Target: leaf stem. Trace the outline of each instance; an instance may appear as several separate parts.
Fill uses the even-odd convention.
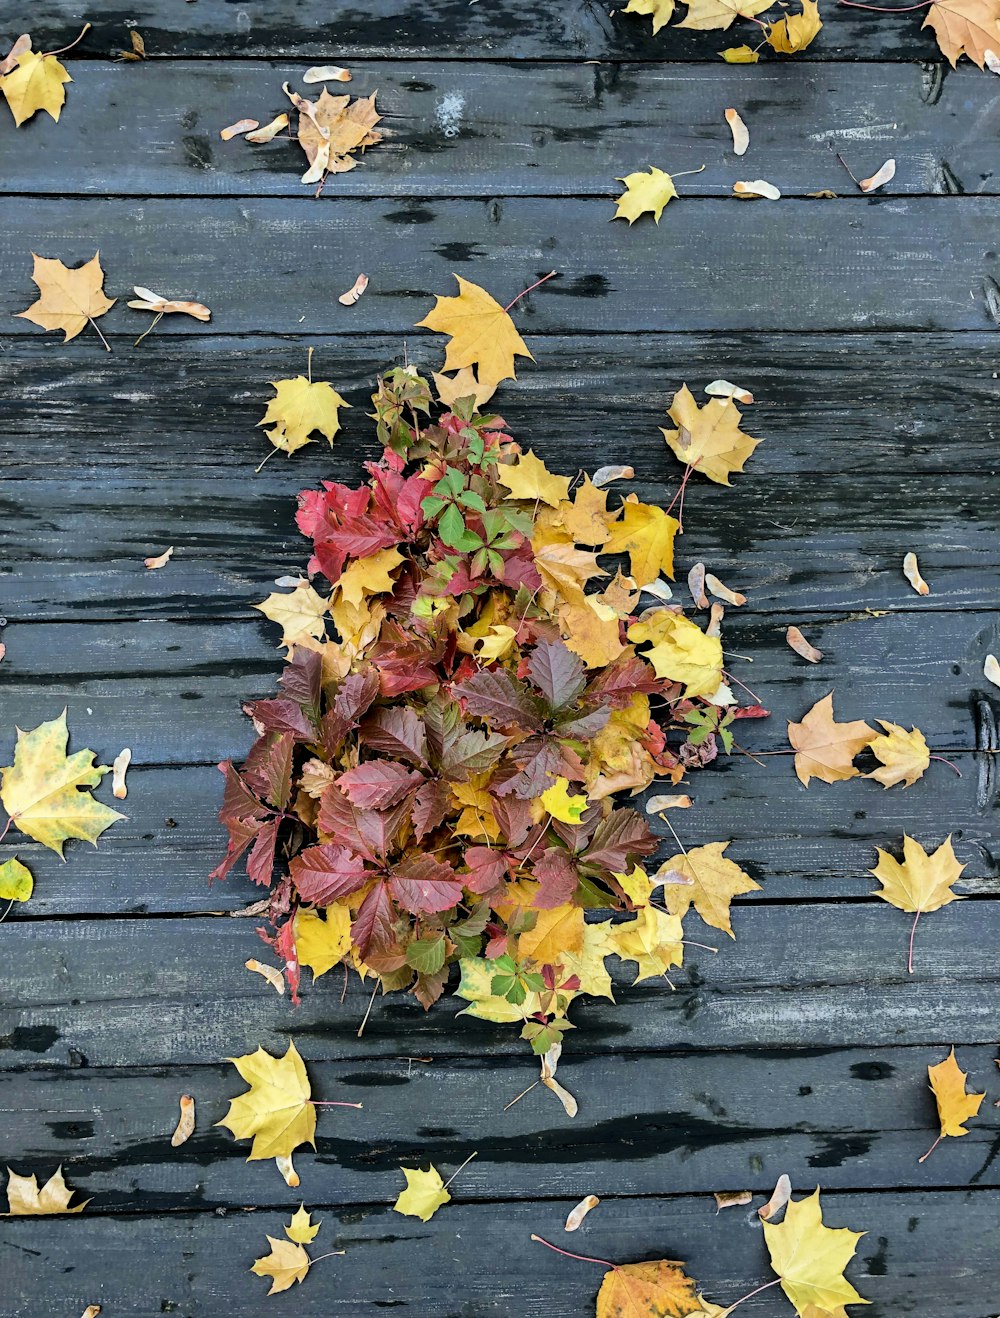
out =
[[[255,469],[255,474],[260,472],[265,463],[278,451],[277,447],[273,447],[268,453],[262,461]]]
[[[111,347],[93,317],[88,317],[89,322],[90,322],[102,343],[108,353],[112,352]]]
[[[913,974],[913,955],[914,937],[919,919],[922,912],[918,910],[915,915],[909,938],[908,963],[907,969],[909,974]]]
[[[918,1164],[923,1164],[931,1155],[940,1143],[943,1137],[939,1134],[932,1145],[925,1154],[918,1159]]]
[[[312,383],[312,360],[314,349],[311,345],[307,352],[307,377],[310,384]]]
[[[961,770],[950,760],[938,754],[930,754],[930,760],[942,762],[952,769],[959,777],[963,777]]]
[[[934,0],[920,0],[920,3],[904,7],[884,7],[860,3],[856,0],[838,0],[839,4],[845,7],[851,7],[874,12],[891,13],[904,13],[911,12],[925,8],[936,1]]]
[[[781,1283],[780,1277],[753,1290],[736,1301],[725,1309],[720,1316],[720,1318],[727,1318],[738,1305],[764,1291]]]
[[[504,1112],[514,1105],[534,1089],[541,1082],[536,1080],[502,1108]]]
[[[152,331],[162,318],[164,314],[161,310],[155,316],[149,325],[135,341],[133,346],[138,346],[147,335]]]
[[[443,1188],[446,1189],[456,1178],[467,1165],[478,1155],[478,1151],[473,1151],[444,1184]]]
[[[521,292],[504,308],[504,312],[509,312],[516,303],[528,293],[532,291],[548,280],[556,276],[559,272],[554,270],[550,272]]]
[[[374,1005],[375,999],[379,986],[379,981],[377,981],[367,1008],[357,1033],[358,1038],[362,1037],[370,1015]]]
[[[575,1260],[589,1262],[617,1271],[619,1266],[604,1259],[572,1253],[554,1245],[536,1234],[532,1234],[530,1238],[533,1242],[540,1243],[556,1253]]]
[[[320,1261],[337,1256],[344,1256],[347,1252],[344,1250],[334,1250],[310,1260],[310,1264],[311,1266]]]
[[[14,904],[14,898],[10,898],[7,906],[2,915],[0,915],[0,925],[4,922],[12,909]]]
[[[45,57],[62,54],[70,50],[80,42],[91,28],[92,25],[88,20],[85,24],[79,35],[69,44],[61,48],[51,51],[45,52]]]
[[[13,816],[9,816],[2,833],[0,833],[0,842],[2,842],[6,836],[13,822]]]
[[[363,1104],[359,1103],[340,1101],[326,1101],[310,1100],[310,1104],[314,1107],[319,1107],[336,1106],[353,1108],[358,1109],[363,1109]]]

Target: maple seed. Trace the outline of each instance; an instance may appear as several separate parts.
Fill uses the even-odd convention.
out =
[[[794,626],[789,626],[786,630],[786,642],[793,651],[808,662],[813,664],[821,662],[823,658],[823,652],[809,643],[799,628]]]
[[[771,1197],[767,1203],[758,1209],[758,1215],[762,1221],[767,1221],[788,1204],[792,1191],[791,1182],[787,1174],[781,1174],[778,1179]]]
[[[715,1192],[713,1196],[717,1205],[717,1213],[728,1207],[737,1206],[744,1206],[752,1201],[752,1192],[748,1190],[737,1192]]]
[[[244,118],[220,130],[220,138],[224,141],[228,141],[237,136],[241,136],[259,128],[259,121],[248,118]]]
[[[171,1147],[178,1147],[186,1142],[195,1131],[195,1099],[190,1095],[182,1095],[179,1101],[180,1109],[180,1117],[171,1138]]]
[[[903,565],[904,576],[916,593],[925,596],[930,593],[930,589],[919,570],[916,554],[911,551],[904,556]]]
[[[589,1194],[576,1205],[570,1212],[567,1217],[564,1228],[565,1232],[573,1232],[578,1230],[586,1216],[600,1203],[599,1197],[593,1194]]]
[[[733,149],[736,156],[744,156],[749,146],[749,132],[739,113],[733,107],[725,110],[725,117],[733,135]]]
[[[858,185],[863,192],[868,193],[876,190],[892,180],[895,175],[896,167],[894,159],[888,159],[872,177],[860,180]]]
[[[738,181],[733,184],[734,195],[745,198],[763,198],[777,201],[781,196],[780,189],[765,180],[759,180]]]
[[[132,758],[131,748],[124,748],[115,759],[112,766],[112,790],[116,799],[126,799],[127,795],[126,778],[126,773]]]
[[[144,565],[148,570],[155,570],[164,567],[171,558],[174,552],[174,547],[171,546],[161,554],[145,558]]]
[[[349,306],[356,304],[368,287],[369,279],[367,275],[363,274],[359,274],[352,288],[338,297],[338,300],[342,305]]]

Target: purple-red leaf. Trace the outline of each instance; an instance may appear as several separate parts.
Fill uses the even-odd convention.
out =
[[[365,809],[382,809],[395,805],[424,782],[423,775],[414,770],[409,770],[397,762],[372,760],[358,766],[340,775],[337,784],[355,806]]]
[[[643,659],[633,654],[625,654],[597,674],[588,685],[583,695],[584,702],[591,704],[607,704],[615,708],[622,708],[629,704],[634,694],[653,694],[663,692],[667,684],[657,677],[651,666]]]
[[[540,889],[533,903],[536,908],[550,909],[569,903],[575,894],[579,881],[579,874],[568,853],[561,847],[549,847],[534,859],[532,867],[534,877],[540,884]]]
[[[288,732],[268,732],[258,739],[250,749],[243,768],[243,775],[247,783],[255,793],[264,798],[277,810],[284,810],[290,798],[292,774],[292,761],[295,744],[295,734]]]
[[[587,867],[609,872],[622,872],[628,870],[637,858],[650,855],[659,845],[658,839],[650,830],[644,818],[632,808],[614,810],[598,825],[591,842],[581,859]]]
[[[446,747],[442,760],[441,769],[446,776],[456,781],[466,781],[471,775],[483,773],[497,762],[508,743],[508,738],[498,734],[474,730],[462,734]]]
[[[288,732],[294,735],[296,740],[310,742],[316,739],[316,729],[302,708],[292,699],[285,697],[249,702],[244,708],[246,713],[261,730],[262,735],[267,732]]]
[[[468,890],[478,895],[485,895],[493,892],[508,874],[508,860],[505,852],[482,846],[473,846],[466,850],[464,857],[469,873],[462,876],[462,881]]]
[[[262,886],[270,886],[273,873],[278,830],[281,820],[274,818],[263,825],[258,832],[246,863],[246,872],[253,882]]]
[[[414,799],[411,816],[415,838],[419,841],[441,824],[453,807],[454,803],[450,786],[447,782],[436,780],[428,781],[418,790]]]
[[[536,687],[540,690],[550,710],[554,712],[562,709],[577,699],[586,685],[585,668],[579,657],[572,653],[562,641],[542,641],[537,645],[528,662],[528,673]]]
[[[385,755],[406,760],[419,768],[427,768],[427,750],[425,729],[416,712],[410,706],[393,706],[379,709],[361,727],[360,736],[363,743],[371,749]]]
[[[290,873],[301,897],[306,901],[321,907],[357,891],[367,882],[370,876],[361,857],[335,842],[309,847],[290,861]]]
[[[395,913],[385,882],[378,882],[364,900],[352,925],[352,941],[363,961],[370,953],[386,951],[393,945]]]
[[[394,898],[403,909],[415,914],[440,912],[452,908],[462,899],[463,881],[450,866],[430,856],[408,856],[395,870],[389,882],[389,889]]]
[[[516,727],[526,731],[538,730],[544,725],[539,710],[524,684],[504,670],[481,670],[467,681],[453,688],[453,694],[466,702],[467,712],[474,716],[488,719],[499,727]]]

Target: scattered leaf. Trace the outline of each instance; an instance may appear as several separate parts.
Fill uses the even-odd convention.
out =
[[[596,1318],[656,1318],[663,1315],[687,1315],[697,1308],[695,1282],[685,1274],[681,1263],[667,1260],[656,1260],[615,1266],[605,1273],[597,1298]]]
[[[34,883],[30,870],[15,857],[0,864],[0,901],[15,902],[26,902],[32,894]]]
[[[733,190],[735,195],[746,198],[763,198],[773,200],[780,199],[781,195],[780,190],[774,185],[762,179],[738,181],[733,184]]]
[[[723,854],[732,843],[724,842],[694,847],[665,861],[661,867],[664,872],[674,872],[690,880],[688,885],[669,885],[664,888],[664,903],[671,914],[682,918],[693,905],[704,922],[735,937],[731,926],[730,903],[734,896],[760,890],[760,885]]]
[[[427,1171],[405,1167],[401,1168],[407,1183],[406,1189],[399,1194],[393,1206],[394,1210],[400,1214],[414,1216],[425,1222],[429,1221],[440,1207],[449,1202],[451,1198],[436,1167],[432,1163]]]
[[[809,663],[820,663],[823,658],[823,652],[809,643],[799,628],[794,626],[789,626],[786,630],[786,642],[793,651]]]
[[[951,887],[960,877],[965,866],[957,862],[949,835],[933,854],[928,854],[919,842],[904,834],[902,863],[878,847],[878,864],[871,872],[884,886],[874,894],[899,909],[916,914],[910,934],[908,969],[912,974],[913,938],[920,915],[938,909],[954,900],[961,900]]]
[[[33,253],[34,265],[32,279],[40,289],[40,296],[27,310],[15,314],[48,330],[63,329],[65,343],[79,335],[88,322],[92,323],[114,305],[115,300],[107,298],[103,289],[104,274],[98,251],[91,260],[76,268],[68,268],[61,260],[41,257]]]
[[[124,748],[115,759],[112,766],[112,789],[115,799],[127,799],[126,773],[132,758],[131,748]]]
[[[768,0],[689,0],[687,15],[684,20],[675,26],[682,28],[689,28],[697,30],[726,30],[738,17],[752,18],[769,7]]]
[[[954,69],[963,53],[979,67],[983,68],[987,52],[1000,50],[1000,4],[995,0],[937,0],[929,6],[923,26],[932,29],[942,52]]]
[[[800,722],[788,722],[788,733],[790,744],[797,753],[795,757],[795,772],[803,786],[808,787],[811,778],[816,777],[827,783],[843,781],[859,775],[861,771],[853,765],[853,758],[879,735],[863,721],[836,723],[833,712],[833,692],[826,696],[816,702]]]
[[[812,1195],[799,1201],[789,1200],[783,1221],[778,1225],[764,1220],[763,1229],[772,1267],[781,1279],[781,1288],[800,1316],[805,1316],[810,1307],[831,1314],[847,1304],[867,1303],[842,1274],[856,1250],[857,1242],[863,1234],[846,1228],[832,1229],[823,1224],[819,1188]]]
[[[767,26],[765,40],[776,52],[790,55],[800,52],[809,46],[824,25],[819,17],[818,0],[802,0],[802,12],[787,15]]]
[[[144,559],[144,566],[149,570],[155,570],[164,567],[171,558],[174,552],[174,547],[172,546],[160,554],[155,556],[151,556]]]
[[[171,1147],[179,1147],[189,1140],[195,1129],[195,1099],[190,1095],[182,1095],[179,1100],[180,1114],[178,1122],[171,1138]]]
[[[585,1218],[600,1202],[599,1197],[593,1194],[589,1194],[574,1207],[567,1216],[564,1228],[565,1232],[573,1232],[578,1230]]]
[[[305,1066],[294,1045],[291,1041],[285,1055],[280,1058],[270,1055],[261,1047],[255,1053],[229,1059],[250,1087],[247,1092],[230,1101],[229,1113],[216,1125],[224,1126],[238,1139],[253,1139],[248,1161],[290,1156],[301,1143],[315,1146],[316,1111],[311,1101],[311,1090]]]
[[[759,52],[748,45],[744,44],[737,47],[727,48],[719,52],[724,61],[731,64],[756,64],[760,60]]]
[[[626,190],[616,201],[617,210],[613,218],[625,218],[631,224],[643,214],[651,213],[657,224],[665,206],[678,195],[671,175],[655,167],[651,167],[645,171],[637,171],[616,180],[625,184]]]
[[[859,180],[859,187],[863,192],[868,193],[876,190],[892,180],[895,175],[896,167],[894,159],[888,159],[872,177]]]
[[[660,430],[666,442],[680,462],[695,469],[714,482],[729,486],[731,474],[741,470],[760,442],[740,430],[741,415],[732,398],[711,398],[703,407],[699,407],[686,384],[674,395],[668,414],[677,426],[676,430]]]
[[[925,596],[930,593],[930,589],[919,570],[916,554],[909,551],[904,557],[903,564],[903,571],[906,579],[916,593]]]
[[[58,122],[66,98],[64,84],[73,81],[63,65],[54,56],[32,51],[29,47],[16,56],[16,67],[0,78],[0,88],[8,103],[17,127],[32,117],[42,109]]]
[[[744,155],[749,146],[749,133],[746,125],[736,109],[729,108],[725,110],[725,118],[732,132],[734,153],[739,157]]]
[[[467,366],[476,366],[480,385],[494,388],[502,379],[515,378],[515,357],[522,356],[534,360],[517,331],[506,309],[481,287],[456,275],[459,291],[456,297],[437,296],[435,308],[417,326],[450,335],[444,365],[444,371],[455,371]]]
[[[8,1213],[2,1216],[43,1216],[61,1214],[74,1214],[82,1212],[91,1201],[87,1200],[73,1207],[69,1206],[74,1192],[66,1185],[61,1166],[40,1189],[35,1175],[21,1176],[8,1167],[8,1181],[7,1185]]]
[[[658,33],[660,29],[668,23],[674,12],[675,6],[675,0],[629,0],[622,13],[633,13],[651,17],[653,34]]]
[[[287,1290],[296,1282],[301,1283],[309,1271],[311,1260],[302,1245],[286,1239],[274,1238],[268,1235],[266,1239],[271,1247],[271,1252],[255,1261],[251,1269],[255,1275],[272,1278],[272,1283],[267,1293],[271,1295]]]
[[[349,95],[332,96],[324,86],[317,101],[313,102],[291,91],[286,81],[282,88],[299,112],[297,139],[311,166],[302,177],[302,183],[322,183],[328,173],[341,173],[355,168],[358,163],[353,152],[381,142],[382,136],[375,128],[381,117],[375,109],[375,94],[352,101]]]
[[[928,768],[930,763],[930,753],[922,732],[914,726],[908,733],[902,726],[879,719],[879,723],[885,732],[870,743],[870,748],[881,763],[879,768],[864,776],[880,782],[887,788],[903,782],[906,787],[912,786]]]
[[[752,1201],[752,1191],[747,1190],[736,1192],[715,1192],[713,1196],[717,1205],[717,1213],[728,1207],[737,1206],[744,1206]]]
[[[762,1221],[766,1221],[775,1216],[788,1202],[791,1196],[792,1190],[790,1178],[787,1174],[780,1174],[771,1197],[766,1204],[758,1208],[758,1215]]]
[[[351,289],[339,296],[338,300],[342,305],[349,306],[356,304],[367,288],[369,281],[368,276],[362,273],[358,275],[357,279]]]
[[[928,1066],[928,1076],[937,1107],[940,1126],[940,1134],[932,1149],[919,1160],[923,1162],[941,1139],[947,1137],[960,1137],[969,1133],[964,1124],[968,1119],[977,1116],[986,1093],[969,1093],[966,1089],[968,1074],[960,1069],[956,1060],[954,1047],[952,1047],[948,1057],[938,1064]]]
[[[320,433],[332,446],[334,437],[340,429],[339,410],[349,406],[329,382],[298,376],[271,382],[271,387],[275,389],[275,397],[269,402],[264,416],[257,425],[274,427],[266,431],[267,437],[275,447],[290,454],[313,441],[314,432]]]
[[[96,844],[98,837],[114,822],[125,817],[95,799],[87,789],[95,787],[109,770],[107,766],[94,765],[94,751],[81,750],[68,757],[66,753],[69,735],[65,711],[57,718],[26,733],[19,728],[13,765],[0,770],[0,800],[15,825],[24,833],[62,856],[65,842],[73,837]]]
[[[285,1228],[286,1235],[292,1242],[303,1245],[310,1243],[314,1240],[319,1231],[321,1223],[312,1224],[311,1213],[302,1203],[299,1209],[294,1213],[289,1224]]]

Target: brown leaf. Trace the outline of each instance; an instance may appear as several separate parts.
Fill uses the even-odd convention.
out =
[[[830,693],[812,706],[800,723],[788,722],[788,733],[791,746],[798,752],[795,757],[795,773],[806,788],[811,778],[816,777],[827,783],[842,781],[859,775],[860,771],[853,764],[854,757],[874,740],[878,734],[863,721],[836,723],[833,713],[833,692]]]
[[[15,314],[48,330],[63,329],[65,343],[79,335],[87,323],[105,314],[114,304],[114,299],[108,299],[103,290],[104,275],[98,251],[91,260],[76,268],[68,268],[61,260],[41,257],[33,253],[34,265],[32,279],[40,289],[40,296],[27,310]]]

